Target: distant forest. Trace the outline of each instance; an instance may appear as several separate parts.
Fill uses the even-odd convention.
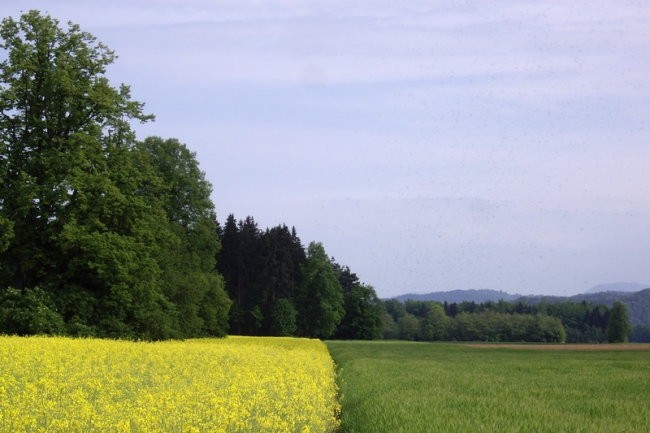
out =
[[[305,249],[295,229],[282,225],[261,230],[251,215],[240,221],[230,214],[221,226],[211,199],[212,188],[191,151],[176,139],[155,137],[137,140],[130,122],[151,120],[140,102],[131,99],[129,86],[111,87],[104,71],[116,58],[112,51],[74,24],[62,29],[57,20],[31,10],[16,21],[7,17],[0,26],[4,59],[0,64],[0,314],[0,334],[50,334],[155,340],[236,334],[296,336],[347,339],[399,338],[412,340],[589,342],[620,341],[630,332],[625,309],[585,303],[529,306],[521,303],[453,303],[381,301],[372,286],[364,283],[346,266],[329,257],[321,243],[311,242]]]

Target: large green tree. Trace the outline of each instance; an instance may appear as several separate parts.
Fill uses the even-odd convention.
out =
[[[5,58],[0,64],[0,140],[1,146],[0,171],[3,175],[0,191],[1,202],[0,215],[12,224],[12,237],[3,254],[0,288],[15,287],[28,303],[30,290],[40,288],[45,306],[57,302],[57,312],[70,322],[91,322],[105,334],[155,333],[152,318],[161,307],[154,285],[156,274],[146,252],[146,244],[138,237],[141,227],[156,218],[155,213],[146,213],[144,200],[133,200],[129,193],[135,190],[139,177],[131,164],[123,164],[134,136],[129,125],[129,119],[148,120],[140,103],[131,100],[128,86],[112,87],[104,75],[106,68],[114,59],[113,52],[71,23],[64,31],[54,19],[31,10],[16,20],[9,18],[3,20],[0,29]]]
[[[0,65],[0,211],[0,310],[0,330],[13,328],[22,333],[43,332],[42,322],[65,323],[62,333],[154,339],[184,335],[186,330],[179,320],[186,311],[181,303],[164,288],[170,265],[165,250],[182,248],[187,252],[188,236],[180,235],[186,212],[198,203],[191,197],[180,196],[181,203],[172,202],[164,165],[156,160],[156,156],[166,157],[165,152],[149,153],[137,148],[131,121],[148,121],[153,117],[143,113],[143,104],[131,99],[128,86],[113,87],[104,73],[115,58],[114,53],[76,25],[60,26],[58,20],[31,10],[16,20],[7,17],[0,26],[1,47],[4,51]],[[223,313],[209,309],[196,314],[203,320],[200,329],[218,334],[224,333],[213,319]],[[220,296],[217,278],[206,274],[209,264],[201,263],[203,286],[215,289],[214,296]],[[193,226],[195,237],[203,236],[198,228],[203,221]],[[175,163],[183,164],[182,154]],[[213,230],[209,224],[202,233]]]

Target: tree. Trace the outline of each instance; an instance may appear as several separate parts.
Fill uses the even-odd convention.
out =
[[[225,292],[223,280],[216,272],[216,258],[220,247],[214,206],[210,197],[212,187],[199,167],[195,154],[176,139],[164,139],[150,136],[134,148],[142,157],[142,171],[149,169],[146,195],[155,199],[164,210],[167,219],[168,245],[157,250],[156,259],[161,269],[161,282],[163,294],[174,304],[178,320],[176,327],[182,337],[199,336],[223,336],[228,328],[228,313],[231,302]]]
[[[382,333],[382,319],[383,307],[373,287],[366,285],[357,283],[344,293],[344,315],[335,336],[341,339],[363,339],[368,340],[380,338]]]
[[[219,271],[223,274],[228,292],[234,302],[230,312],[231,332],[239,334],[266,335],[276,335],[280,332],[286,334],[286,328],[279,332],[278,317],[291,317],[291,310],[296,308],[302,281],[302,271],[306,261],[305,251],[297,234],[295,228],[290,229],[283,224],[261,231],[251,215],[238,222],[232,214],[227,217],[221,236],[222,249],[217,260]]]
[[[382,334],[382,313],[384,313],[384,308],[373,287],[360,282],[358,276],[350,270],[349,266],[341,266],[332,259],[332,265],[336,274],[344,296],[344,309],[345,313],[335,335],[335,338],[344,339],[374,339],[381,338]]]
[[[399,327],[392,315],[385,311],[381,314],[381,337],[384,339],[399,339]]]
[[[56,312],[48,295],[38,288],[24,290],[22,292],[16,289],[9,288],[0,293],[0,329],[7,333],[20,335],[41,334],[58,334],[63,333],[64,329],[63,319]]]
[[[405,340],[415,340],[420,332],[420,322],[417,317],[410,313],[406,313],[403,317],[400,318],[397,322],[399,329],[399,338]]]
[[[609,321],[607,327],[607,335],[609,343],[619,343],[626,342],[631,331],[631,327],[629,322],[629,318],[627,308],[622,302],[616,301],[610,311]]]
[[[202,334],[223,335],[228,301],[214,272],[215,236],[214,214],[206,192],[205,183],[188,151],[176,142],[153,139],[138,147],[130,122],[151,120],[153,116],[143,114],[143,104],[132,100],[128,86],[112,87],[105,75],[106,67],[116,59],[113,52],[71,22],[64,30],[56,20],[32,10],[16,20],[7,17],[0,26],[4,59],[0,64],[0,216],[0,295],[5,305],[20,306],[27,314],[11,315],[12,327],[24,329],[48,319],[55,330],[63,322],[66,334],[155,339]],[[184,277],[174,266],[184,265],[189,272]]]
[[[445,340],[447,337],[449,322],[448,318],[445,314],[443,306],[441,304],[434,302],[425,302],[425,310],[422,319],[421,319],[419,339],[430,341],[436,341]]]
[[[306,264],[303,268],[303,281],[297,304],[299,315],[299,322],[300,332],[304,335],[317,338],[327,338],[332,336],[344,315],[343,298],[341,287],[330,261],[321,243],[311,242],[308,248]]]
[[[402,317],[406,314],[406,309],[404,303],[403,303],[396,299],[389,299],[384,301],[383,300],[384,307],[388,314],[390,314],[394,321],[396,322]]]
[[[113,89],[104,75],[106,68],[114,59],[113,52],[71,23],[66,31],[58,27],[58,21],[31,10],[16,21],[9,17],[1,22],[0,33],[7,56],[0,64],[0,171],[3,175],[0,215],[12,225],[12,236],[2,256],[3,267],[0,276],[0,289],[12,286],[24,296],[24,302],[30,302],[29,291],[39,286],[46,303],[56,299],[58,313],[65,319],[73,319],[69,306],[77,302],[67,294],[83,290],[92,300],[84,304],[90,308],[82,321],[92,321],[98,332],[112,335],[120,333],[153,335],[157,333],[153,315],[162,310],[163,301],[155,289],[156,269],[152,264],[141,231],[146,225],[154,225],[160,213],[149,211],[146,201],[133,195],[141,178],[133,165],[127,162],[134,137],[129,124],[130,119],[145,121],[152,117],[142,113],[142,104],[131,100],[128,86]]]
[[[256,303],[260,306],[265,317],[264,333],[277,334],[276,326],[277,304],[279,300],[284,299],[291,301],[291,306],[298,292],[301,281],[301,267],[305,265],[306,257],[301,243],[294,230],[290,230],[286,225],[282,224],[265,230],[261,235],[261,267],[258,273],[256,287],[257,296],[255,296]]]

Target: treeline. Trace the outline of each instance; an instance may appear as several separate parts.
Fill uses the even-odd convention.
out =
[[[383,301],[384,311],[382,318],[382,330],[383,338],[429,341],[464,341],[596,343],[625,341],[630,332],[629,321],[626,308],[622,303],[615,303],[612,308],[585,302],[577,303],[569,302],[531,305],[518,302],[512,303],[504,301],[479,303],[469,302],[440,304],[432,301],[407,301],[403,303],[394,299]]]
[[[257,335],[292,335],[325,338],[371,339],[381,337],[381,303],[372,287],[361,283],[356,275],[327,255],[322,244],[313,242],[305,250],[294,228],[289,229],[285,224],[261,230],[252,216],[238,221],[231,213],[220,233],[222,248],[217,260],[218,271],[223,275],[228,293],[233,302],[230,312],[230,332],[234,334]]]
[[[484,304],[466,303],[446,305],[430,301],[407,301],[403,303],[396,300],[387,300],[385,304],[386,312],[383,319],[383,330],[384,338],[394,338],[425,341],[480,341],[503,342],[566,342],[566,331],[559,319],[545,314],[531,314],[527,312],[518,312],[503,308],[492,308],[497,304],[489,303]],[[507,303],[499,303],[502,307]]]
[[[380,303],[372,287],[360,283],[356,275],[331,260],[320,243],[311,243],[305,250],[295,231],[282,226],[261,231],[251,216],[237,223],[231,215],[220,228],[210,196],[211,188],[192,153],[178,140],[153,137],[138,141],[131,127],[131,121],[147,122],[154,117],[143,112],[143,104],[131,99],[128,86],[111,87],[104,71],[116,59],[113,52],[73,24],[62,30],[57,20],[33,10],[16,20],[7,17],[0,25],[3,54],[0,68],[0,333],[25,334],[41,333],[140,339],[155,339],[222,336],[229,332],[256,335],[296,335],[314,337],[377,338],[380,334]]]

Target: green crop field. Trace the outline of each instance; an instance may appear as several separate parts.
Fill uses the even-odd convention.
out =
[[[650,432],[650,351],[515,350],[502,347],[473,348],[462,345],[402,342],[361,342],[332,341],[326,343],[339,368],[343,433],[432,432],[532,432],[536,433],[583,432],[587,433]]]

